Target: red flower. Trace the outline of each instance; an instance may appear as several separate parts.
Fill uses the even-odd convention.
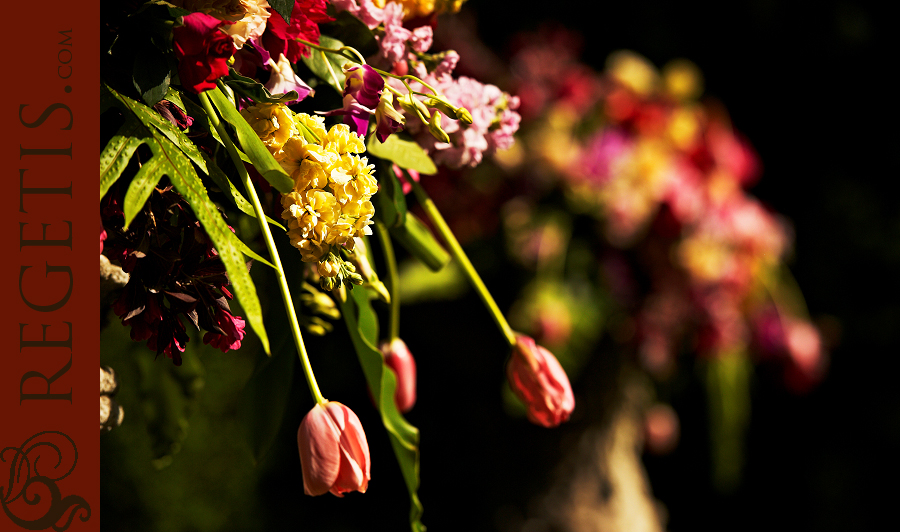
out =
[[[176,56],[178,60],[178,72],[182,85],[194,93],[198,93],[215,87],[215,80],[228,74],[228,60],[234,54],[235,50],[232,38],[227,34],[218,30],[225,22],[203,13],[196,12],[183,17],[183,25],[175,28],[173,32]]]
[[[316,404],[304,418],[298,430],[298,444],[305,493],[314,496],[329,492],[341,498],[345,492],[355,491],[366,492],[370,476],[370,456],[365,433],[356,414],[339,402],[331,401],[320,404]]]
[[[207,332],[203,338],[203,342],[221,350],[225,354],[231,349],[239,349],[241,346],[241,342],[245,334],[245,322],[240,316],[234,316],[227,310],[219,308],[214,315],[216,330]]]
[[[399,411],[405,413],[412,409],[416,401],[416,365],[414,359],[405,343],[401,339],[397,338],[390,342],[382,342],[379,348],[383,355],[385,364],[397,375],[397,386],[395,390],[394,399]]]
[[[528,419],[532,422],[549,428],[557,426],[568,419],[574,408],[574,396],[567,376],[555,356],[543,347],[536,345],[533,339],[525,336],[519,336],[507,366],[508,379],[513,392],[526,405]]]
[[[308,47],[296,41],[297,38],[318,44],[320,35],[318,24],[335,20],[326,13],[326,0],[295,0],[291,16],[291,22],[289,26],[279,14],[273,13],[267,21],[266,30],[262,38],[263,47],[273,57],[279,57],[279,54],[284,54],[291,64],[300,62],[302,57],[310,54]]]

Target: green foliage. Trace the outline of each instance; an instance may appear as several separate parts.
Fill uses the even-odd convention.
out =
[[[347,300],[342,306],[342,311],[348,330],[374,401],[387,431],[403,477],[410,495],[410,524],[413,532],[424,532],[425,528],[421,521],[421,517],[423,510],[417,494],[419,483],[419,433],[417,428],[407,422],[397,409],[394,399],[394,395],[397,383],[395,374],[384,365],[382,354],[376,347],[378,339],[378,323],[366,290],[353,290],[348,292]]]
[[[277,13],[290,25],[291,20],[291,16],[294,5],[294,0],[271,0],[269,3],[272,8]]]
[[[393,162],[402,168],[413,170],[425,175],[433,175],[437,173],[437,168],[425,150],[417,143],[410,139],[405,139],[394,133],[382,144],[374,134],[370,136],[367,146],[367,151],[373,155]]]
[[[243,96],[251,99],[256,102],[265,103],[285,103],[298,99],[298,93],[295,91],[291,91],[279,96],[274,96],[257,80],[243,76],[230,67],[228,76],[222,78],[223,82],[233,90]]]
[[[373,196],[372,200],[375,206],[375,216],[389,228],[399,227],[405,224],[407,208],[401,184],[394,172],[392,166],[385,161],[376,159],[377,171],[379,186],[379,192]]]
[[[327,53],[313,49],[308,57],[303,57],[303,63],[318,77],[323,80],[334,88],[339,92],[343,92],[345,80],[345,76],[342,69],[343,65],[349,61],[345,58],[335,54]],[[337,49],[345,45],[341,41],[322,35],[319,42],[322,47],[334,49]]]
[[[439,271],[450,262],[452,256],[440,245],[426,225],[416,216],[408,211],[403,225],[390,230],[391,236],[413,255],[420,260],[433,271]]]
[[[178,141],[183,136],[183,142],[177,143],[171,141],[162,131],[166,129],[158,124],[162,119],[145,106],[105,86],[103,91],[110,93],[116,100],[125,117],[126,122],[101,153],[101,198],[112,184],[119,178],[127,163],[123,165],[118,159],[131,157],[141,143],[147,143],[153,155],[149,160],[144,162],[134,177],[126,193],[124,205],[126,228],[141,209],[155,186],[165,174],[179,192],[184,196],[213,243],[226,270],[238,301],[245,310],[248,322],[260,338],[265,350],[269,352],[268,341],[261,317],[261,310],[255,287],[240,253],[249,251],[248,256],[258,256],[237,238],[224,221],[216,206],[209,197],[205,187],[193,167],[183,145],[190,144],[205,168],[205,160],[199,156],[199,150],[179,131],[173,128]],[[146,126],[149,121],[155,128],[151,129]]]
[[[294,185],[293,181],[281,167],[251,127],[234,106],[218,88],[206,91],[219,114],[227,122],[234,127],[240,147],[256,170],[276,189],[282,193],[290,192]]]

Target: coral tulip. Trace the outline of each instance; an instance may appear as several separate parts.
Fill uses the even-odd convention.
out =
[[[568,419],[574,408],[574,396],[567,376],[555,356],[543,347],[536,345],[533,339],[525,336],[518,336],[507,366],[507,374],[510,385],[515,394],[526,405],[528,419],[532,422],[549,428],[557,426]]]
[[[335,401],[328,401],[324,403],[316,404],[304,418],[298,430],[298,443],[305,493],[314,496],[329,492],[342,498],[344,493],[352,491],[366,492],[370,476],[370,459],[368,445],[364,431],[357,415],[344,405]]]
[[[414,359],[405,343],[401,339],[397,338],[390,342],[382,342],[379,347],[384,357],[385,364],[394,371],[397,377],[397,385],[394,396],[395,402],[399,411],[405,413],[412,409],[416,401],[416,365]]]

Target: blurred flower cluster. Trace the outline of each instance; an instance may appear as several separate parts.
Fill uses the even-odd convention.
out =
[[[609,55],[603,72],[595,72],[576,58],[577,42],[569,33],[550,31],[533,37],[514,55],[511,68],[523,116],[522,146],[505,157],[507,170],[531,180],[535,194],[518,197],[507,205],[505,221],[512,252],[524,263],[543,270],[548,263],[564,263],[573,238],[589,238],[599,267],[599,282],[622,318],[614,325],[616,337],[632,347],[644,369],[663,380],[673,373],[678,355],[692,353],[705,358],[752,352],[758,358],[778,359],[783,366],[788,386],[802,392],[821,378],[826,360],[819,334],[810,322],[799,294],[793,291],[786,265],[793,239],[788,224],[746,191],[761,175],[761,163],[749,142],[734,129],[722,104],[703,98],[703,78],[697,66],[686,60],[673,60],[659,70],[641,55],[625,50]],[[545,304],[533,305],[542,316],[533,316],[532,331],[563,337],[570,327],[566,315]],[[562,194],[563,204],[553,202],[555,190]],[[586,234],[584,224],[595,229]]]

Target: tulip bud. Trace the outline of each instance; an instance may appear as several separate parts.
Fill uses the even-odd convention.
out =
[[[339,402],[327,401],[313,407],[300,424],[297,437],[305,494],[316,496],[329,492],[341,498],[344,493],[352,491],[366,492],[370,476],[370,459],[366,436],[359,420],[354,412]]]
[[[399,411],[405,413],[412,409],[416,401],[416,368],[415,361],[406,344],[400,338],[396,338],[391,342],[384,341],[378,346],[384,357],[385,364],[397,375],[397,385],[394,396],[395,402]]]
[[[509,383],[514,393],[526,406],[528,419],[532,422],[549,428],[557,426],[568,419],[574,408],[574,398],[569,379],[554,355],[544,348],[535,344],[534,339],[519,335],[507,365],[507,372]]]

